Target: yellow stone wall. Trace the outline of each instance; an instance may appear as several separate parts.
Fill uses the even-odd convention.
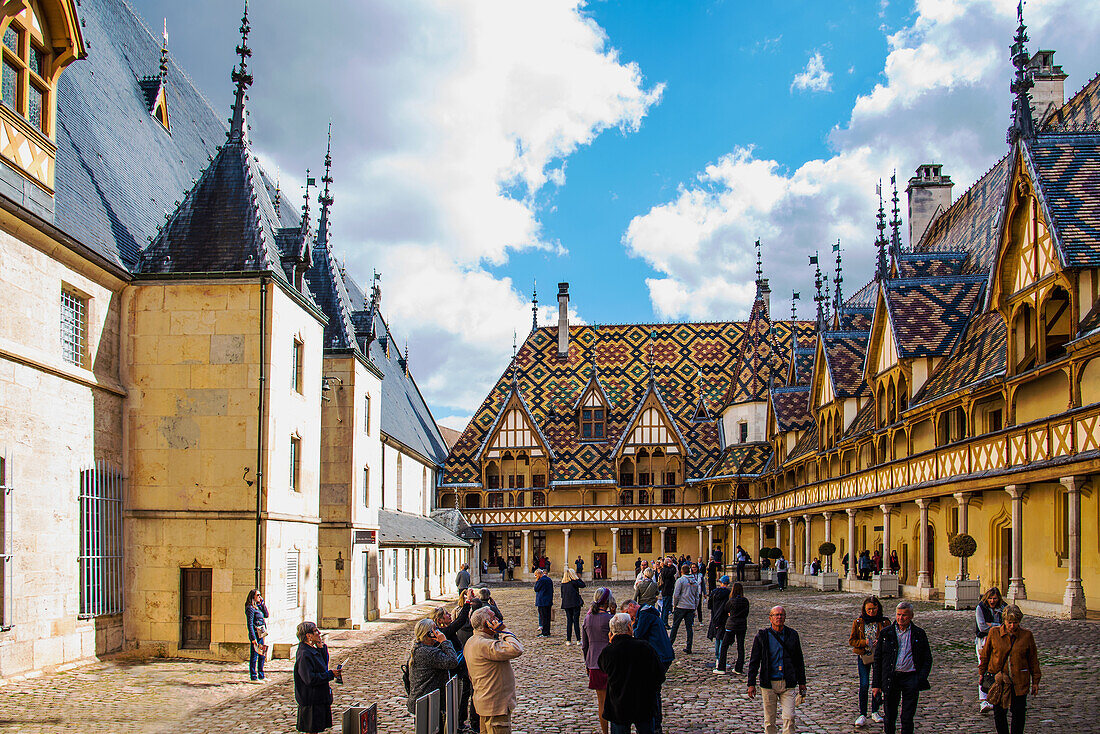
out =
[[[256,493],[257,459],[260,334],[260,283],[256,280],[151,281],[133,285],[129,292],[127,332],[130,400],[127,419],[130,483],[128,496],[126,637],[137,647],[151,647],[170,655],[242,656],[248,650],[242,603],[255,582]],[[267,286],[264,351],[267,376],[265,387],[262,585],[271,615],[268,627],[272,642],[291,642],[295,625],[316,613],[318,467],[320,451],[321,322],[287,293],[269,282]],[[179,650],[180,568],[195,564],[213,569],[211,645],[208,651]],[[304,342],[302,393],[291,387],[292,347],[295,337]],[[288,550],[299,550],[298,597],[289,599],[286,572]],[[301,440],[299,491],[290,490],[290,436]]]
[[[6,214],[0,212],[0,288],[5,302],[0,311],[0,455],[8,459],[8,483],[13,489],[4,501],[11,516],[10,563],[10,629],[0,630],[0,678],[46,669],[119,649],[122,645],[121,618],[114,616],[97,619],[79,619],[79,473],[97,461],[107,461],[117,470],[122,470],[122,391],[118,377],[121,280],[70,253]],[[62,360],[60,342],[60,298],[63,285],[88,298],[87,362],[81,367]]]

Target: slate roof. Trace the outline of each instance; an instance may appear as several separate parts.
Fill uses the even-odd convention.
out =
[[[327,318],[323,337],[325,349],[351,349],[357,346],[355,326],[352,319],[354,308],[346,286],[346,279],[342,276],[340,267],[329,245],[318,242],[313,245],[312,264],[306,272],[306,281],[312,294]]]
[[[1050,116],[1043,127],[1043,132],[1062,131],[1075,132],[1092,126],[1100,121],[1100,73],[1098,73],[1075,94],[1059,109]]]
[[[876,304],[878,292],[878,280],[872,279],[845,300],[845,306],[861,308],[874,308]]]
[[[959,345],[948,358],[941,362],[911,401],[911,408],[984,381],[1005,371],[1006,364],[1007,330],[1003,319],[998,311],[988,311],[977,315],[970,321]]]
[[[941,356],[947,353],[956,341],[979,304],[979,298],[983,291],[984,279],[972,276],[968,278],[959,277],[941,281],[925,280],[888,281],[885,290],[887,307],[897,344],[899,358]]]
[[[810,389],[808,385],[804,386],[779,388],[772,390],[771,399],[777,425],[779,431],[802,430],[812,426],[814,421],[810,409]]]
[[[1074,135],[1041,135],[1028,142],[1027,151],[1047,211],[1052,219],[1053,231],[1066,265],[1073,267],[1093,267],[1100,264],[1100,134],[1078,134]]]
[[[436,520],[407,512],[378,509],[379,546],[423,546],[468,548],[470,544]]]
[[[152,35],[126,3],[119,0],[84,1],[79,10],[83,36],[89,47],[87,58],[73,63],[59,76],[57,98],[55,193],[54,224],[110,261],[130,269],[136,265],[140,250],[165,222],[165,214],[173,211],[227,135],[224,115],[216,113],[173,60],[169,59],[166,92],[172,127],[171,134],[150,113],[140,80],[159,71],[161,41]]]

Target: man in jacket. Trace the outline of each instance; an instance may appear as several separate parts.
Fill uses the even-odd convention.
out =
[[[920,691],[929,689],[928,677],[932,666],[932,656],[926,632],[913,624],[913,605],[907,601],[902,601],[896,607],[895,624],[881,631],[875,651],[872,685],[873,696],[883,695],[885,703],[884,734],[895,734],[900,702],[901,734],[911,734],[914,730],[914,719]]]
[[[762,695],[764,714],[765,734],[774,734],[778,731],[776,725],[777,708],[782,711],[783,734],[795,734],[795,685],[799,694],[804,695],[806,691],[806,679],[804,659],[798,634],[792,629],[785,626],[786,612],[783,606],[775,606],[769,612],[770,626],[759,630],[753,642],[748,671],[748,697],[755,697],[758,677]]]
[[[640,607],[635,601],[626,601],[621,610],[630,615],[634,622],[634,638],[648,642],[656,653],[662,667],[662,672],[666,674],[675,657],[673,647],[656,608],[650,604]],[[655,734],[662,734],[662,716],[660,702],[660,694],[658,689],[658,703],[655,714],[654,729]]]
[[[550,637],[551,608],[553,604],[553,582],[541,569],[536,572],[536,580],[534,584],[535,602],[538,612],[540,630],[540,636]]]
[[[473,690],[473,701],[475,709],[480,716],[482,734],[511,734],[511,713],[516,705],[515,680],[510,661],[524,653],[523,646],[515,635],[506,629],[504,625],[487,606],[473,612],[471,618],[474,628],[474,635],[466,643],[463,651]]]
[[[687,641],[684,653],[692,654],[694,616],[700,604],[700,591],[697,576],[690,573],[690,566],[685,563],[681,569],[682,575],[675,582],[672,601],[674,620],[670,639],[673,644],[681,622],[685,622],[687,630]]]
[[[665,678],[665,670],[652,646],[646,642],[632,637],[632,620],[628,613],[618,613],[610,621],[610,644],[599,654],[598,665],[608,676],[604,709],[604,718],[610,722],[611,734],[630,734],[631,724],[635,726],[638,734],[652,734],[660,695],[660,688]]]
[[[465,592],[471,585],[471,577],[468,564],[463,563],[460,570],[456,575],[455,581],[460,599]]]
[[[659,587],[653,580],[653,574],[652,569],[647,568],[642,571],[643,577],[636,585],[634,599],[640,607],[648,606],[656,606],[657,599],[659,594]]]
[[[708,595],[707,605],[710,610],[710,621],[707,633],[708,639],[712,639],[716,642],[714,647],[716,664],[714,672],[719,673],[725,670],[719,671],[718,661],[721,644],[724,634],[727,615],[725,607],[730,594],[729,584],[730,580],[726,574],[716,581],[718,585]]]
[[[676,567],[671,558],[666,558],[661,566],[659,583],[661,590],[661,616],[666,629],[671,629],[669,622],[669,617],[672,612],[673,606],[673,596],[677,575]]]

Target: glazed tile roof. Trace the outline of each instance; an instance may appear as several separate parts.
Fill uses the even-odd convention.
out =
[[[902,358],[941,356],[947,353],[956,342],[979,303],[979,298],[983,291],[984,279],[972,276],[967,278],[959,277],[940,281],[926,280],[889,281],[886,287],[886,302],[898,349],[898,356]]]
[[[956,253],[965,252],[968,256],[967,264],[963,269],[963,273],[987,273],[992,266],[997,252],[999,224],[1011,160],[1006,155],[977,181],[943,213],[932,221],[919,243],[911,249],[920,253],[939,252]]]
[[[712,414],[725,405],[742,359],[741,348],[751,344],[763,352],[786,359],[793,335],[804,342],[814,326],[806,322],[777,321],[769,338],[775,351],[765,351],[761,330],[757,338],[746,340],[745,322],[647,324],[571,327],[568,359],[558,360],[556,327],[542,327],[530,333],[515,357],[519,387],[535,419],[557,457],[551,467],[551,482],[586,481],[614,482],[611,454],[647,389],[651,347],[655,380],[669,413],[692,453],[685,458],[687,479],[701,479],[721,454],[718,422],[692,422],[701,397]],[[510,366],[497,382],[448,456],[443,481],[448,484],[480,483],[480,470],[475,457],[510,390]],[[592,349],[601,382],[610,402],[606,440],[600,442],[579,442],[572,407],[591,376],[588,350]],[[755,381],[742,382],[755,390]]]
[[[802,430],[813,425],[813,417],[810,411],[810,390],[808,386],[790,387],[773,389],[771,395],[772,408],[774,412],[778,430],[782,432],[793,430]]]
[[[1027,151],[1047,212],[1051,218],[1056,241],[1066,264],[1071,267],[1088,267],[1100,264],[1100,164],[1100,134],[1076,134],[1072,135],[1041,135],[1028,143]]]
[[[763,473],[768,467],[772,453],[771,445],[765,441],[755,443],[735,444],[727,447],[706,473],[707,478],[728,478],[740,476],[757,476]]]
[[[780,334],[778,330],[773,334],[767,306],[764,300],[758,297],[754,302],[739,351],[738,360],[726,400],[727,405],[765,400],[771,379],[781,379],[784,365],[783,356],[789,348],[791,331],[789,327]]]
[[[836,398],[856,397],[869,391],[863,376],[863,366],[869,338],[869,332],[826,332],[822,337],[828,370],[831,377]]]
[[[793,353],[790,368],[788,375],[788,384],[809,386],[812,380],[815,355],[813,348],[799,348]]]
[[[941,252],[907,252],[902,254],[898,264],[898,278],[915,278],[946,277],[960,274],[966,262],[968,254],[964,252],[959,253]]]
[[[960,344],[949,357],[939,364],[911,402],[911,407],[934,400],[1003,373],[1006,365],[1007,330],[1003,319],[998,311],[989,311],[977,315],[970,321]]]
[[[869,331],[874,313],[874,306],[851,306],[846,304],[842,306],[839,312],[838,317],[839,326],[838,331]]]
[[[845,300],[845,305],[850,307],[865,308],[869,308],[873,309],[875,307],[878,293],[878,287],[879,281],[873,278]]]
[[[1047,132],[1056,131],[1065,131],[1074,132],[1093,126],[1100,121],[1100,74],[1097,74],[1048,119],[1044,125],[1043,131]]]

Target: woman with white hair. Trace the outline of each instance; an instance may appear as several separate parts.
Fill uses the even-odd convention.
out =
[[[456,669],[460,663],[453,646],[432,619],[421,619],[414,627],[414,642],[408,661],[410,685],[407,700],[408,711],[414,714],[416,700],[434,690],[438,690],[440,695],[440,727],[442,727],[445,708],[442,704],[449,671]]]
[[[664,669],[653,647],[648,642],[632,637],[632,620],[629,614],[620,613],[613,616],[609,623],[609,643],[599,655],[598,664],[607,677],[607,686],[603,714],[610,723],[611,734],[630,734],[632,724],[639,734],[651,734],[655,729],[655,721],[660,694],[660,687],[665,677]]]

